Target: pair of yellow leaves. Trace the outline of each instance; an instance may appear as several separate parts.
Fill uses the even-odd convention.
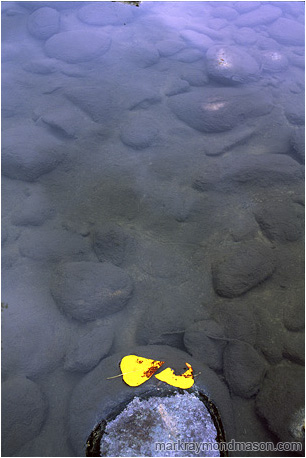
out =
[[[120,367],[124,382],[131,386],[138,386],[145,382],[154,375],[157,370],[164,364],[164,361],[159,361],[136,356],[137,355],[128,355],[121,360]],[[181,375],[175,375],[173,369],[168,368],[155,375],[157,379],[167,383],[170,385],[184,389],[190,388],[194,382],[192,366],[186,362],[188,370]]]

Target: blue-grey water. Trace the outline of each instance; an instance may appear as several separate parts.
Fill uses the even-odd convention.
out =
[[[230,456],[299,456],[304,452],[293,450],[304,442],[304,181],[303,168],[305,152],[304,53],[304,3],[296,1],[126,2],[2,1],[2,13],[2,456],[85,456],[85,440],[103,416],[138,393],[138,388],[128,387],[121,378],[107,379],[120,373],[120,357],[146,350],[146,358],[161,359],[182,374],[185,361],[194,361],[194,388],[204,392],[220,412],[226,439],[249,443],[289,443],[288,451],[233,450]],[[161,391],[166,384],[151,377],[147,385]],[[161,426],[170,415],[163,411]]]

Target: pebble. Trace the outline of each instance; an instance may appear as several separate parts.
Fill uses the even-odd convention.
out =
[[[186,46],[182,40],[175,40],[170,39],[166,40],[162,40],[158,42],[157,41],[156,47],[161,57],[168,57],[173,55],[185,48]]]
[[[213,45],[213,40],[205,34],[201,33],[191,30],[185,30],[180,33],[180,37],[184,39],[188,45],[192,46],[193,47],[202,51],[205,51]]]
[[[305,116],[304,101],[300,94],[288,93],[284,101],[284,109],[285,115],[287,119],[292,125],[297,126],[305,126]]]
[[[61,264],[56,268],[51,281],[51,294],[61,310],[66,314],[80,321],[88,321],[95,320],[122,310],[130,298],[133,290],[132,283],[128,275],[124,270],[109,263],[102,263],[81,261],[83,262],[69,262]]]
[[[224,374],[232,392],[237,395],[244,398],[249,398],[256,394],[259,390],[266,371],[266,364],[264,358],[249,344],[242,342],[234,342],[230,341],[224,351]]]
[[[275,50],[268,50],[261,53],[262,66],[263,70],[269,73],[276,73],[281,72],[287,69],[289,64],[288,59],[285,54]]]
[[[259,65],[255,59],[251,56],[249,52],[246,52],[235,47],[225,46],[214,46],[209,48],[206,54],[207,71],[210,79],[226,85],[227,84],[232,85],[244,83],[258,79],[260,70]]]
[[[263,385],[256,399],[256,406],[258,414],[266,421],[269,428],[278,438],[281,442],[289,442],[297,440],[296,435],[292,430],[293,420],[295,416],[304,405],[304,368],[298,365],[290,363],[288,364],[283,363],[279,365],[270,367],[264,380]],[[303,420],[301,418],[300,423],[300,429],[302,429]]]
[[[65,370],[72,371],[87,372],[91,370],[99,363],[101,359],[107,356],[113,343],[114,335],[114,330],[109,322],[101,323],[97,322],[92,325],[91,323],[82,326],[78,332],[74,333],[66,354],[65,356],[64,365]]]
[[[2,174],[10,178],[25,181],[34,181],[41,176],[55,169],[63,159],[63,154],[60,149],[61,142],[43,128],[32,125],[26,126],[21,125],[6,130],[3,136],[2,151]]]
[[[85,5],[80,8],[77,13],[78,18],[84,23],[96,26],[119,25],[117,26],[124,25],[132,21],[134,16],[133,13],[133,9],[131,6],[119,3],[113,4],[109,3],[93,2],[88,3],[84,1]]]
[[[231,21],[237,18],[238,14],[236,10],[230,6],[216,6],[212,9],[211,14],[212,16],[218,18],[224,18],[228,20],[229,21]]]
[[[304,25],[294,20],[282,17],[278,19],[269,27],[268,31],[270,36],[278,42],[284,45],[303,46],[304,44],[304,35],[305,37]]]
[[[193,357],[206,364],[211,368],[215,370],[221,370],[223,366],[223,352],[227,342],[224,335],[224,331],[220,324],[212,320],[204,320],[195,323],[186,329],[184,336],[184,344],[187,350]]]
[[[282,14],[282,10],[275,6],[267,4],[259,6],[254,12],[253,10],[240,15],[233,23],[239,27],[252,27],[265,24],[269,24],[279,18]]]
[[[126,251],[127,245],[129,241],[129,235],[118,225],[109,223],[97,228],[93,231],[93,248],[95,253],[97,257],[100,262],[108,262],[113,264],[117,266],[120,266],[124,260]]]
[[[210,190],[223,190],[234,192],[241,192],[241,186],[248,187],[265,188],[271,186],[271,183],[278,183],[285,185],[300,182],[304,179],[304,172],[301,166],[293,159],[287,155],[277,154],[245,155],[229,155],[223,158],[222,164],[214,164],[207,167],[205,171],[195,177],[192,185],[194,189],[203,192]]]
[[[251,1],[245,2],[237,1],[232,3],[233,6],[236,10],[237,11],[242,14],[256,9],[260,7],[261,3],[257,1]]]
[[[258,40],[258,36],[255,31],[252,28],[244,27],[236,30],[233,34],[233,38],[235,42],[239,45],[244,46],[248,46],[254,44]]]
[[[305,366],[305,332],[287,332],[284,336],[283,352],[283,356],[289,360],[297,364],[302,364],[300,365]]]
[[[241,119],[246,119],[265,115],[272,110],[272,105],[271,94],[263,90],[259,91],[255,90],[249,91],[236,91],[237,88],[233,88],[207,89],[204,93],[202,89],[193,88],[190,92],[177,95],[170,98],[168,102],[169,106],[177,117],[188,125],[196,130],[206,133],[217,133],[227,131],[241,124]]]
[[[157,143],[159,139],[159,130],[157,126],[156,120],[157,119],[149,115],[136,112],[138,113],[131,113],[128,118],[128,119],[122,126],[120,130],[120,138],[122,142],[126,145],[131,147],[137,150],[147,148]]]
[[[299,240],[302,236],[304,227],[303,220],[304,213],[301,205],[283,202],[278,203],[276,202],[271,203],[267,202],[264,207],[255,210],[255,217],[263,233],[269,240],[273,241],[286,242],[290,241],[290,242]]]
[[[11,220],[14,225],[21,226],[26,226],[30,225],[35,226],[40,226],[46,221],[52,218],[55,214],[55,210],[54,206],[50,203],[48,197],[39,191],[32,194],[23,202],[19,205],[15,212],[13,212]]]
[[[82,259],[90,250],[90,241],[78,234],[74,234],[64,230],[44,228],[44,227],[38,228],[25,228],[19,239],[19,250],[21,255],[25,257],[39,261],[50,262],[55,262],[65,258]]]
[[[77,63],[89,61],[101,56],[107,52],[111,44],[111,38],[107,35],[101,32],[85,30],[73,30],[59,33],[54,35],[45,42],[45,51],[48,57],[59,59],[65,62],[72,63]]]
[[[305,325],[305,313],[303,295],[303,291],[296,291],[293,297],[289,298],[286,303],[286,307],[283,308],[283,318],[284,324],[287,329],[291,331],[300,331],[304,329]]]
[[[37,9],[29,16],[28,21],[28,29],[31,35],[39,39],[45,40],[49,38],[53,35],[58,33],[60,28],[60,14],[54,9],[46,6],[42,8]]]
[[[270,364],[276,364],[281,362],[283,358],[284,327],[283,326],[281,314],[277,315],[274,308],[274,313],[266,308],[264,307],[256,309],[255,316],[255,320],[257,324],[257,333],[256,344]],[[275,310],[281,310],[281,306]]]
[[[23,445],[38,435],[41,429],[47,413],[47,403],[38,385],[25,377],[17,376],[16,377],[7,379],[2,385],[2,415],[5,420],[2,425],[2,454],[5,456],[14,456]]]
[[[266,244],[254,241],[242,242],[233,247],[226,252],[222,253],[222,261],[214,261],[212,268],[212,273],[214,289],[219,296],[230,298],[237,297],[245,293],[254,287],[261,283],[272,275],[276,267],[273,253],[270,247]]]

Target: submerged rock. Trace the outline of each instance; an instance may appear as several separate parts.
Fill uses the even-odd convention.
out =
[[[226,379],[232,391],[236,394],[244,398],[249,398],[258,392],[266,370],[266,364],[264,359],[251,345],[244,342],[234,341],[228,342],[228,344],[224,352],[224,371]]]
[[[184,335],[184,343],[189,353],[196,358],[215,370],[221,370],[223,363],[223,351],[227,342],[222,327],[216,322],[212,320],[202,320],[188,327]]]
[[[231,298],[239,296],[265,280],[271,276],[275,269],[275,263],[273,251],[268,245],[254,241],[244,243],[240,243],[227,252],[223,254],[224,258],[220,261],[215,261],[212,267],[213,283],[215,291],[221,296]]]
[[[201,132],[208,133],[217,133],[230,130],[235,127],[242,124],[242,120],[246,121],[251,118],[262,116],[269,113],[272,109],[272,101],[270,92],[263,90],[243,90],[236,88],[207,89],[204,93],[202,89],[197,88],[187,93],[179,94],[170,98],[168,102],[171,109],[177,117],[191,127]]]
[[[101,441],[101,456],[198,456],[196,449],[192,449],[192,443],[208,442],[215,445],[216,449],[205,451],[205,457],[220,456],[216,439],[217,431],[210,413],[203,402],[194,394],[184,393],[166,397],[151,396],[146,401],[136,396],[118,416],[107,423]],[[186,450],[176,450],[174,444],[175,442],[186,444]]]
[[[278,437],[280,441],[289,442],[297,440],[301,440],[301,434],[298,434],[297,419],[298,413],[303,407],[305,402],[304,397],[304,368],[294,364],[284,364],[276,366],[272,366],[269,370],[265,379],[261,390],[256,399],[256,406],[258,414],[265,419],[270,430]],[[299,433],[302,432],[303,421],[299,415],[300,420],[299,425]]]
[[[47,173],[56,168],[63,158],[63,154],[60,150],[61,142],[58,140],[45,129],[32,125],[28,126],[27,125],[15,127],[5,130],[3,134],[2,153],[2,174],[10,178],[26,181],[33,181],[42,175]]]
[[[282,44],[287,45],[299,46],[299,45],[303,46],[305,37],[304,25],[298,22],[291,19],[281,17],[283,18],[278,19],[269,27],[268,32],[272,38],[273,38],[278,42]]]
[[[120,311],[127,303],[132,293],[132,283],[128,275],[120,268],[108,263],[84,262],[68,262],[61,265],[57,268],[53,276],[51,284],[51,292],[53,297],[61,309],[67,314],[78,320],[85,321],[93,320]]]
[[[206,54],[207,67],[207,71],[210,78],[220,83],[231,85],[244,83],[258,79],[260,68],[255,59],[248,53],[235,47],[225,46],[214,46],[209,49]]]
[[[105,34],[100,32],[85,30],[73,30],[71,31],[58,33],[49,38],[45,44],[45,52],[49,57],[56,58],[69,63],[76,63],[89,61],[104,54],[109,49],[111,42],[111,38]]]
[[[41,39],[47,39],[58,32],[60,28],[60,14],[55,9],[48,7],[44,7],[38,9],[29,16],[28,23],[28,29],[31,34],[35,37]]]
[[[6,456],[14,456],[23,445],[27,441],[31,440],[38,435],[46,416],[46,401],[38,385],[32,381],[24,377],[20,377],[8,378],[2,385],[2,415],[5,420],[2,424],[2,453]]]
[[[90,324],[81,328],[80,332],[75,334],[71,342],[65,357],[64,366],[65,370],[74,371],[87,372],[97,365],[101,359],[107,355],[113,343],[114,331],[110,323],[106,322],[99,323]]]

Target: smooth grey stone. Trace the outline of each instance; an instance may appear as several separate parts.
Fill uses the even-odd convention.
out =
[[[244,342],[236,342],[230,341],[224,351],[224,369],[225,377],[229,385],[232,392],[244,398],[249,398],[256,394],[260,388],[262,382],[267,368],[265,360],[251,345]]]
[[[131,296],[133,288],[132,283],[128,275],[124,270],[109,263],[89,262],[84,261],[82,262],[69,262],[59,265],[54,272],[51,282],[51,293],[56,302],[61,310],[68,315],[81,321],[88,321],[95,320],[122,310],[127,303]]]
[[[289,442],[297,440],[298,437],[301,441],[294,418],[304,406],[305,400],[304,388],[305,384],[304,368],[298,365],[290,363],[284,363],[277,366],[272,366],[268,371],[262,387],[256,399],[256,408],[259,415],[264,418],[270,430],[277,436],[280,441]],[[303,426],[303,419],[301,416],[299,428],[301,433]],[[292,426],[295,422],[295,428]]]
[[[231,298],[240,296],[270,277],[273,273],[276,266],[273,252],[269,245],[255,241],[242,242],[233,247],[223,254],[222,260],[213,262],[212,269],[213,283],[216,293],[223,297]]]
[[[106,33],[86,30],[69,30],[71,31],[57,33],[47,40],[44,48],[47,55],[52,58],[56,58],[69,63],[76,63],[89,61],[101,56],[107,52],[111,44],[111,39]]]

